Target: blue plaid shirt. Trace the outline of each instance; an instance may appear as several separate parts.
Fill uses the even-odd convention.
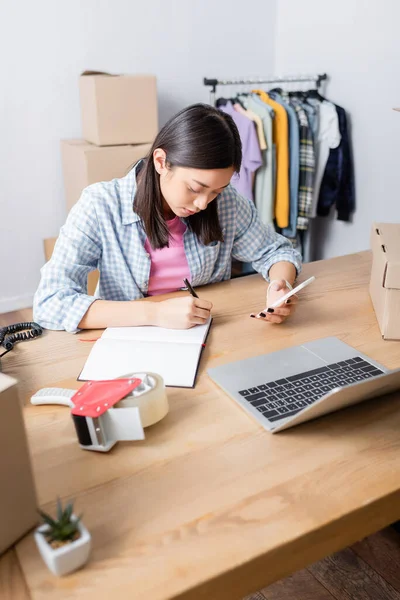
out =
[[[81,197],[71,210],[65,224],[61,229],[51,259],[41,270],[41,280],[34,298],[34,320],[46,328],[76,332],[79,323],[91,304],[97,299],[127,301],[143,298],[147,295],[151,263],[150,255],[145,250],[146,235],[139,216],[134,212],[133,207],[136,190],[136,172],[133,168],[125,178],[93,184],[83,191]],[[301,268],[300,256],[287,239],[277,234],[272,227],[262,225],[253,202],[244,198],[230,185],[218,196],[218,212],[225,242],[215,242],[205,247],[188,227],[184,234],[184,247],[193,286],[197,286],[229,279],[231,275],[231,257],[250,263],[266,280],[271,266],[278,261],[288,261],[294,264],[298,273]],[[96,268],[100,273],[98,288],[94,297],[87,294],[87,275]]]

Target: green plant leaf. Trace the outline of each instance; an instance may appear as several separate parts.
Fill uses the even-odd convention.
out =
[[[73,503],[72,501],[68,503],[65,510],[65,513],[68,521],[70,520],[73,510]]]
[[[73,536],[78,530],[78,529],[75,524],[76,523],[68,523],[70,524],[66,525],[62,532],[66,539]]]
[[[52,528],[56,527],[57,526],[57,522],[49,515],[43,511],[39,509],[38,508],[38,512],[42,518],[44,522],[50,526]]]
[[[42,518],[49,528],[46,532],[43,532],[47,540],[50,542],[54,540],[64,541],[73,539],[78,531],[79,534],[79,528],[78,524],[82,517],[81,515],[77,518],[71,519],[73,512],[73,501],[68,502],[64,509],[61,500],[58,496],[57,501],[57,519],[53,519],[50,515],[39,509],[38,511]]]
[[[77,529],[73,523],[70,523],[70,524],[59,530],[54,532],[54,535],[55,539],[61,540],[63,541],[71,539],[76,535]]]
[[[57,498],[57,516],[58,520],[61,520],[63,516],[63,510],[61,500],[58,496]]]

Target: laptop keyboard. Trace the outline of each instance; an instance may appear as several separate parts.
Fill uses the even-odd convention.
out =
[[[285,378],[263,384],[239,391],[239,394],[266,418],[272,422],[294,415],[308,405],[312,404],[331,390],[364,380],[384,373],[360,357],[355,358],[327,365],[322,367]]]

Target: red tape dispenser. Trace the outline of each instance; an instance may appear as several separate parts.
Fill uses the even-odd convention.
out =
[[[144,385],[142,379],[132,377],[102,381],[90,381],[84,384],[71,398],[73,406],[71,411],[79,443],[84,449],[108,452],[118,441],[127,440],[141,440],[145,438],[138,406],[128,406],[123,409],[112,407],[117,403]]]
[[[126,374],[113,380],[91,381],[85,383],[78,391],[61,388],[44,388],[35,393],[31,398],[31,403],[35,405],[50,404],[66,405],[70,407],[79,443],[82,449],[107,452],[119,441],[143,440],[145,437],[143,429],[157,423],[165,417],[169,410],[168,400],[163,379],[159,374],[148,372],[137,372]]]

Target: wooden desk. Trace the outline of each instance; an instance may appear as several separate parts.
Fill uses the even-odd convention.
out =
[[[214,303],[214,320],[195,390],[169,389],[170,414],[160,423],[146,431],[146,442],[120,443],[107,455],[80,450],[67,407],[27,407],[25,413],[40,505],[52,511],[56,497],[76,498],[76,508],[93,534],[93,551],[87,567],[65,578],[54,578],[43,565],[30,535],[15,547],[30,594],[34,600],[82,599],[189,600],[236,600],[391,523],[400,517],[400,394],[368,402],[273,436],[266,432],[208,379],[206,367],[263,353],[333,334],[390,368],[400,367],[400,343],[382,341],[368,294],[370,259],[369,252],[306,265],[302,278],[315,274],[318,280],[302,292],[302,301],[294,318],[283,326],[271,326],[247,317],[250,312],[261,309],[266,286],[258,274],[206,288],[203,294]],[[24,396],[46,385],[78,386],[76,378],[90,349],[93,331],[74,336],[61,332],[49,332],[40,340],[20,345],[4,362],[4,370],[20,379]]]

